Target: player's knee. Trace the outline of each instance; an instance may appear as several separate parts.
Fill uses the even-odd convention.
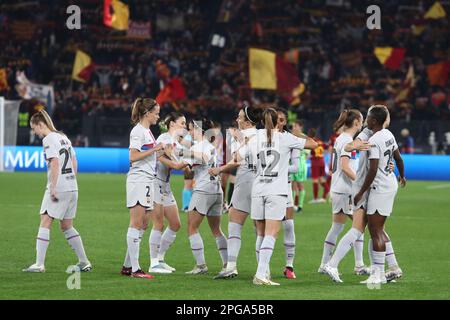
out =
[[[177,232],[180,230],[181,226],[181,225],[180,221],[177,221],[169,223],[169,226],[172,231]]]

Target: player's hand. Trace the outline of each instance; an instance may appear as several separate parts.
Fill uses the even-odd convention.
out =
[[[354,205],[356,206],[362,198],[362,194],[361,193],[357,193],[354,198]]]
[[[164,147],[164,152],[167,157],[172,158],[173,150],[173,145],[171,144],[166,144]]]
[[[368,141],[362,141],[358,139],[357,139],[353,141],[353,146],[355,150],[364,151],[370,150],[370,146],[371,147]]]
[[[59,201],[58,200],[57,194],[55,189],[53,188],[51,188],[50,191],[51,200],[55,202]]]
[[[393,162],[391,160],[389,164],[390,172],[393,172],[395,170],[395,166]]]
[[[160,143],[156,145],[153,150],[156,151],[160,151],[164,149],[165,145],[161,143]]]
[[[406,178],[404,177],[400,177],[399,175],[398,179],[399,183],[402,188],[406,186]]]
[[[220,173],[220,168],[216,167],[212,168],[211,167],[208,171],[209,174],[215,176],[219,175]]]

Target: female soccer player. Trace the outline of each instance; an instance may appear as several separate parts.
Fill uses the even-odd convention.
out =
[[[185,170],[184,175],[184,185],[182,193],[182,210],[186,212],[188,211],[189,204],[192,197],[194,182],[193,177],[194,179],[194,172],[190,170]],[[181,142],[183,147],[188,148],[190,148],[194,142],[192,139],[191,135],[189,134],[192,130],[192,122],[188,122],[188,134],[184,137],[183,143]]]
[[[351,209],[352,182],[357,178],[352,166],[355,158],[352,152],[345,152],[345,146],[353,141],[353,137],[361,130],[363,123],[363,116],[357,109],[350,109],[342,112],[333,127],[336,133],[341,127],[343,132],[339,135],[335,142],[332,153],[332,183],[331,187],[332,211],[332,225],[325,239],[322,260],[319,272],[324,273],[330,273],[330,266],[327,264],[331,258],[332,252],[336,244],[337,237],[344,228],[347,217],[351,217],[353,213]],[[354,245],[355,255],[355,268],[354,270],[356,274],[367,274],[368,272],[364,266],[363,259],[363,238],[364,226],[359,233],[355,228],[355,232],[358,242]],[[364,218],[356,215],[353,219],[359,220]]]
[[[382,128],[388,116],[386,108],[382,106],[376,106],[370,110],[367,120],[367,125],[368,129],[372,130],[373,134],[369,141],[371,148],[368,155],[369,163],[369,168],[363,184],[361,188],[354,198],[354,204],[357,205],[362,199],[365,192],[370,189],[367,201],[367,210],[368,226],[371,236],[373,244],[371,276],[364,282],[370,284],[380,284],[386,282],[385,272],[386,244],[387,240],[385,234],[384,227],[387,217],[391,214],[395,197],[398,188],[397,179],[389,163],[394,159],[399,172],[399,183],[403,188],[406,184],[406,180],[404,174],[404,164],[397,145],[395,138],[389,130]]]
[[[160,107],[155,100],[147,98],[137,98],[133,104],[132,109],[131,121],[135,125],[130,134],[130,144],[129,148],[130,168],[128,173],[126,185],[127,199],[127,206],[130,210],[130,222],[127,234],[127,251],[125,261],[121,273],[136,278],[153,278],[153,276],[149,275],[142,271],[139,262],[139,253],[141,238],[147,226],[149,218],[149,212],[153,210],[156,157],[157,153],[164,148],[163,144],[157,144],[155,139],[149,127],[156,124],[159,118]]]
[[[233,152],[233,158],[230,162],[220,167],[212,168],[208,171],[211,175],[216,176],[223,172],[237,168],[234,191],[230,202],[227,246],[228,250],[227,267],[225,271],[218,274],[214,279],[227,278],[232,278],[238,275],[237,266],[237,260],[241,245],[241,234],[243,226],[250,212],[252,184],[256,176],[256,172],[252,161],[250,161],[248,157],[243,160],[245,161],[237,162],[235,152]],[[237,151],[255,137],[257,131],[256,126],[260,121],[260,117],[261,109],[247,106],[239,111],[237,122],[242,138],[233,149],[232,151]]]
[[[30,125],[32,129],[42,139],[44,152],[48,170],[48,176],[47,185],[40,211],[40,216],[41,220],[36,242],[36,262],[22,271],[27,272],[45,272],[45,258],[50,239],[50,231],[52,224],[54,218],[60,221],[60,227],[70,245],[75,252],[79,260],[76,266],[79,271],[85,272],[91,270],[92,266],[85,253],[83,243],[79,234],[73,226],[73,220],[76,214],[78,195],[78,189],[76,177],[77,171],[77,162],[75,152],[69,139],[61,132],[56,130],[50,117],[45,110],[42,110],[32,116],[30,120]]]
[[[220,224],[222,212],[223,200],[223,194],[219,176],[213,176],[208,173],[208,169],[212,168],[217,166],[217,151],[211,141],[214,137],[208,137],[208,133],[211,133],[210,129],[214,127],[214,123],[204,118],[201,122],[193,121],[193,125],[191,133],[193,140],[198,141],[190,148],[191,156],[191,162],[193,166],[195,183],[194,190],[188,209],[189,213],[188,218],[188,234],[192,252],[196,261],[196,266],[186,274],[200,274],[207,273],[208,269],[205,261],[203,240],[199,232],[199,227],[205,216],[206,216],[222,260],[223,268],[225,268],[227,263],[227,241],[221,229]]]
[[[326,203],[327,196],[329,192],[329,186],[327,183],[326,178],[324,154],[326,147],[325,143],[323,141],[316,137],[316,129],[312,128],[308,131],[308,136],[314,139],[317,143],[318,147],[312,150],[310,155],[311,167],[311,176],[313,184],[313,199],[308,203],[315,204],[322,203]],[[323,193],[322,198],[318,199],[319,189],[319,182],[323,189]]]
[[[157,156],[155,189],[154,208],[151,215],[153,226],[149,239],[149,244],[151,261],[149,273],[170,273],[176,270],[164,262],[166,252],[175,240],[176,236],[181,224],[177,204],[170,185],[170,173],[171,169],[183,169],[189,164],[175,159],[175,155],[168,157],[165,152]],[[177,112],[171,112],[164,120],[164,124],[168,128],[168,132],[161,134],[158,138],[156,142],[165,145],[170,149],[174,149],[181,150],[181,146],[178,141],[186,127],[186,120],[184,116]],[[168,225],[163,234],[164,224],[164,217],[168,220]]]
[[[294,196],[294,208],[298,212],[302,212],[303,208],[304,200],[306,193],[304,183],[307,179],[307,164],[306,159],[309,154],[309,150],[301,150],[300,153],[300,157],[298,160],[298,171],[290,175],[290,179],[292,182],[292,188]],[[295,136],[300,137],[304,136],[303,131],[304,125],[303,121],[299,120],[294,122],[292,126],[292,132]]]
[[[239,153],[239,157],[243,159],[248,156],[256,160],[257,172],[257,176],[254,181],[252,188],[251,216],[256,222],[256,227],[258,236],[263,238],[261,244],[257,243],[257,251],[259,251],[258,266],[256,274],[252,282],[257,285],[280,285],[268,279],[267,274],[269,264],[273,251],[277,235],[279,231],[281,223],[286,213],[288,189],[288,169],[291,149],[315,148],[318,144],[311,139],[298,138],[292,135],[283,134],[277,131],[276,127],[277,123],[277,111],[271,107],[263,112],[264,130],[258,130],[255,138],[251,140],[245,148],[240,149]]]

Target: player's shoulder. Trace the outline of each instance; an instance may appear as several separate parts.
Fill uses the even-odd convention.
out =
[[[59,143],[62,137],[62,135],[56,132],[50,132],[48,135],[43,138],[43,143],[45,144],[54,143],[52,144]]]
[[[172,143],[172,138],[168,132],[167,132],[160,134],[157,139],[156,141],[159,143],[159,142],[163,142],[168,143],[168,142]]]
[[[143,128],[144,130],[143,126],[138,123],[138,124],[135,125],[132,129],[130,133],[130,135],[139,135],[143,133]]]

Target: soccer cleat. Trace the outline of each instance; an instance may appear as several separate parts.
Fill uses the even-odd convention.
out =
[[[285,269],[283,273],[286,278],[291,279],[296,279],[296,276],[294,271],[292,267],[285,267]]]
[[[324,266],[324,270],[326,273],[334,282],[340,283],[344,282],[340,279],[338,269],[336,268],[331,267],[331,266],[327,264]]]
[[[225,268],[223,268],[217,275],[213,277],[214,280],[219,279],[226,279],[226,276],[225,276],[227,272],[227,269]]]
[[[186,274],[197,275],[202,274],[206,274],[208,272],[208,268],[207,268],[206,264],[198,266],[196,265],[193,270],[186,272]]]
[[[224,275],[224,278],[229,279],[236,277],[238,274],[238,272],[236,268],[235,269],[229,270],[226,271]]]
[[[150,267],[148,271],[149,273],[153,273],[168,274],[172,273],[172,271],[164,268],[161,264],[156,264],[158,265],[152,266]]]
[[[154,276],[147,274],[141,270],[140,269],[135,272],[132,272],[130,276],[133,278],[141,278],[150,279],[154,278]]]
[[[371,268],[366,266],[355,266],[354,271],[355,274],[358,275],[370,275],[371,271],[370,273]]]
[[[258,285],[265,285],[274,286],[278,286],[281,284],[272,281],[268,279],[263,279],[259,278],[255,275],[253,279],[253,284]]]
[[[317,200],[319,201],[316,203],[322,204],[323,203],[327,203],[327,199],[322,198]]]
[[[121,274],[125,276],[130,276],[132,272],[132,268],[131,267],[127,267],[123,266],[121,270]]]
[[[38,265],[36,263],[22,270],[23,272],[38,273],[43,273],[45,272],[45,268],[42,264],[42,266]]]
[[[402,277],[402,270],[399,268],[401,267],[395,266],[397,267],[389,268],[389,269],[385,276],[386,276],[387,283],[388,282],[392,282],[396,280],[394,279],[398,279]]]
[[[303,210],[302,207],[298,207],[296,211],[298,213],[302,213]]]
[[[80,262],[76,264],[76,268],[77,266],[79,270],[81,272],[90,272],[92,269],[93,268],[90,262],[88,261],[86,262]]]
[[[159,263],[159,265],[163,268],[171,271],[174,272],[176,271],[176,269],[170,266],[162,260],[160,260]]]
[[[319,200],[320,199],[313,199],[308,202],[310,204],[316,204],[320,203]]]
[[[321,264],[320,267],[319,267],[317,272],[321,274],[327,274],[324,268],[326,266],[323,264]]]
[[[378,269],[374,268],[371,271],[371,273],[368,279],[365,280],[360,282],[362,284],[371,285],[386,284],[387,282],[386,277],[383,270],[381,273]]]

